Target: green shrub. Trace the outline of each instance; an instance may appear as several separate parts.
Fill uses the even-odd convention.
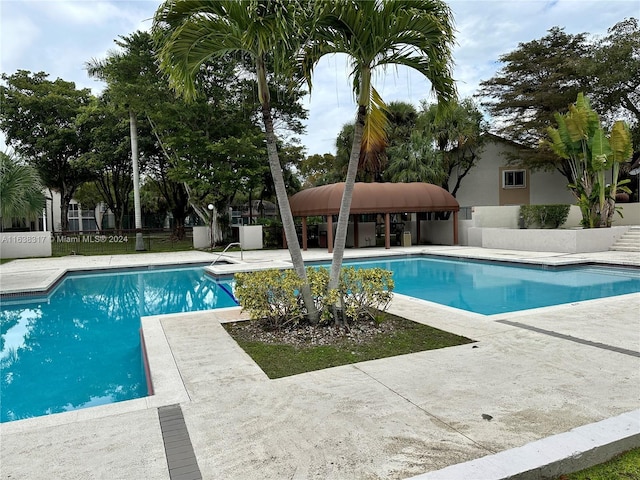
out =
[[[331,323],[336,321],[335,314],[345,314],[346,320],[352,322],[364,318],[374,318],[377,311],[386,310],[391,299],[394,287],[392,272],[378,268],[370,269],[356,269],[352,267],[342,268],[340,284],[337,290],[327,291],[329,273],[326,268],[314,268],[308,267],[307,274],[316,307],[323,322]],[[300,293],[302,281],[293,270],[270,270],[241,273],[235,275],[235,294],[243,309],[247,311],[252,319],[261,320],[271,327],[278,329],[286,325],[296,324],[306,319],[306,311]],[[339,310],[333,307],[340,305]]]
[[[344,267],[342,270],[339,291],[342,308],[347,319],[356,320],[363,318],[375,318],[376,311],[385,311],[392,298],[392,292],[394,288],[394,283],[392,279],[392,272],[380,268],[364,269],[356,269],[352,267]]]
[[[523,219],[524,227],[528,228],[537,226],[543,228],[557,228],[566,222],[570,209],[570,205],[556,204],[558,205],[522,205],[520,208],[520,214]]]
[[[275,328],[280,328],[283,324],[300,321],[304,313],[298,294],[303,282],[292,270],[279,270],[271,269],[260,271],[235,274],[235,294],[244,310],[248,311],[252,319],[264,319],[267,323]]]

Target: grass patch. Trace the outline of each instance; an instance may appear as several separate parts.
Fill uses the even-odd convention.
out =
[[[224,324],[227,331],[243,349],[247,352],[266,374],[269,378],[273,379],[348,364],[371,360],[471,343],[473,340],[437,329],[393,315],[385,312],[383,322],[387,322],[385,331],[356,341],[347,337],[343,337],[334,341],[329,345],[293,345],[277,341],[266,342],[255,338],[246,327],[249,321]]]
[[[176,240],[169,231],[153,233],[145,232],[143,235],[144,251],[136,251],[136,234],[131,232],[120,235],[113,233],[102,235],[96,233],[88,234],[71,233],[54,235],[52,242],[52,257],[75,255],[112,255],[146,253],[155,252],[159,253],[168,252],[194,250],[192,237],[188,236],[181,240]]]
[[[640,480],[640,448],[636,448],[613,458],[609,461],[575,473],[560,476],[557,480]]]

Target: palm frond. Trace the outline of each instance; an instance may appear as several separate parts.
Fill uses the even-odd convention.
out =
[[[33,167],[21,163],[15,158],[0,152],[0,215],[3,219],[24,218],[32,219],[41,214],[45,204],[41,181],[37,172]]]
[[[229,54],[247,54],[256,59],[271,56],[276,73],[293,70],[291,66],[296,56],[298,38],[302,28],[298,21],[302,5],[300,1],[230,0],[168,0],[158,8],[154,18],[153,30],[162,69],[168,74],[172,87],[187,97],[195,96],[195,78],[202,64],[211,58],[221,58]]]
[[[363,132],[361,146],[361,161],[367,162],[367,160],[377,159],[377,155],[385,149],[387,142],[387,126],[388,122],[387,117],[388,108],[375,88],[371,88],[368,107]]]

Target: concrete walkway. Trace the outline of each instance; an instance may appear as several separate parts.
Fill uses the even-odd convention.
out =
[[[200,475],[205,479],[335,479],[474,478],[480,480],[518,474],[497,466],[512,451],[508,463],[527,454],[541,465],[546,461],[536,443],[578,428],[625,430],[632,443],[640,440],[640,293],[618,297],[493,316],[476,315],[396,294],[390,311],[475,340],[474,344],[354,364],[270,381],[226,333],[220,323],[242,317],[238,309],[148,317],[142,320],[155,391],[154,397],[4,424],[0,426],[0,478],[129,479],[199,478],[182,469],[169,471],[158,411],[161,406],[180,405]],[[199,252],[108,257],[68,257],[61,259],[19,260],[0,266],[0,291],[44,291],[67,270],[211,261],[213,255]],[[587,261],[640,266],[640,254],[613,252],[578,255],[490,250],[461,247],[414,247],[406,248],[349,250],[349,256],[424,253],[462,257],[524,261],[557,265]],[[220,272],[289,264],[286,251],[243,252],[243,264],[214,266]],[[327,254],[319,250],[306,252],[306,260],[327,259]],[[483,458],[493,469],[477,470]],[[623,418],[617,423],[596,424],[614,417]],[[571,443],[575,437],[564,437],[559,442]],[[229,254],[235,263],[239,252]]]

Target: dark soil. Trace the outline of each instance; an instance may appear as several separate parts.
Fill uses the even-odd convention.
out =
[[[367,343],[375,337],[382,335],[390,335],[399,328],[397,318],[387,313],[383,322],[377,322],[373,320],[365,320],[348,326],[336,325],[324,326],[302,325],[285,327],[279,330],[271,328],[258,321],[249,321],[237,322],[227,326],[232,336],[245,341],[261,342],[266,344],[299,346],[313,346],[334,345],[348,341],[357,344]]]

